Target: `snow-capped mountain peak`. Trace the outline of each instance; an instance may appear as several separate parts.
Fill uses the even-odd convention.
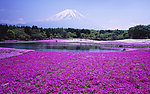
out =
[[[53,21],[66,20],[79,19],[83,18],[84,16],[79,12],[75,10],[71,9],[67,9],[63,11],[58,13],[51,17],[46,20],[49,21]]]

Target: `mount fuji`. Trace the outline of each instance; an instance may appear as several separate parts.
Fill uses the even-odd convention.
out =
[[[34,25],[51,28],[59,28],[57,27],[62,28],[60,27],[67,28],[75,28],[84,29],[82,28],[87,29],[102,29],[100,26],[96,25],[90,21],[82,14],[76,10],[72,9],[67,9],[65,10],[60,12],[55,14],[55,15],[49,17],[45,19],[40,21],[41,22],[36,22]]]
[[[84,16],[82,14],[75,10],[69,9],[67,9],[63,11],[58,13],[51,17],[45,20],[49,21],[53,21],[66,20],[71,20],[75,19],[78,20],[83,18]]]

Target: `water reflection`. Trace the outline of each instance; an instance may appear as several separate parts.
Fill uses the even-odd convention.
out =
[[[34,43],[6,43],[0,44],[1,47],[7,47],[12,48],[25,49],[36,50],[47,51],[51,51],[66,52],[107,52],[120,51],[118,50],[106,49],[102,48],[98,45],[94,44],[80,43],[72,43],[56,42],[36,42]]]

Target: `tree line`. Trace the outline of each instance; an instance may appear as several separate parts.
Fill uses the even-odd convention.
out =
[[[150,39],[150,25],[136,25],[138,26],[131,27],[129,28],[128,33],[130,38],[137,39]]]
[[[136,38],[150,38],[150,26],[146,26],[142,25],[129,28],[129,30],[95,30],[83,29],[65,28],[40,28],[36,26],[31,26],[33,27],[27,26],[23,26],[7,25],[8,24],[4,25],[0,24],[0,38],[1,42],[3,40],[40,40],[56,38],[66,38],[64,39],[71,38],[81,38],[85,39],[102,40],[117,40],[121,39]]]

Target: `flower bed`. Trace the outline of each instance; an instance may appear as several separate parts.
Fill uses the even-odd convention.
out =
[[[150,93],[150,52],[142,51],[134,51],[112,52],[107,52],[103,53],[101,52],[97,53],[97,52],[86,53],[57,52],[36,51],[15,57],[9,58],[4,60],[0,60],[0,94],[7,93],[63,93],[112,93],[117,94],[115,93],[132,94],[130,93],[137,94]]]
[[[0,59],[3,59],[11,57],[16,56],[23,54],[28,53],[34,50],[19,49],[11,48],[6,48],[0,47]]]

